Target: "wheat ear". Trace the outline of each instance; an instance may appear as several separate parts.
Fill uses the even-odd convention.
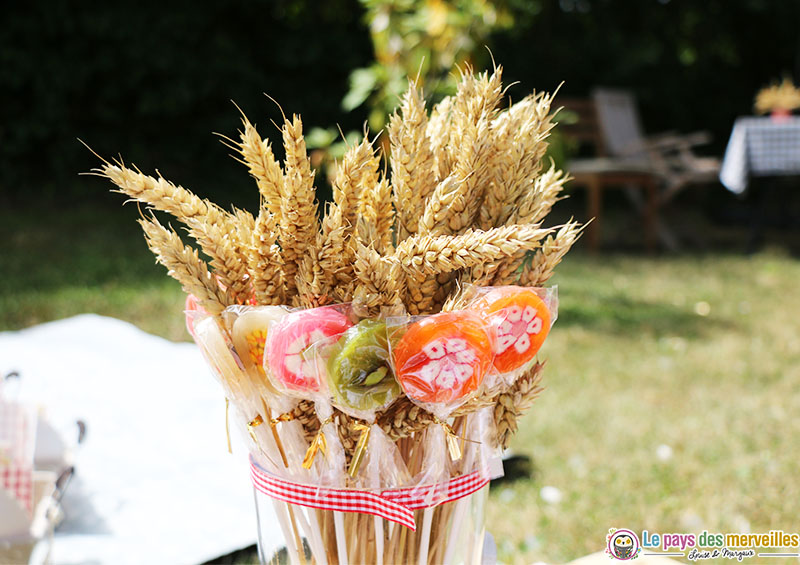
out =
[[[168,229],[159,223],[155,217],[139,219],[139,222],[144,232],[147,244],[156,257],[158,262],[168,269],[168,274],[179,282],[182,286],[184,291],[195,296],[202,307],[212,314],[219,314],[228,305],[232,304],[233,300],[226,291],[222,290],[210,272],[206,264],[199,258],[196,250],[184,245],[180,237],[174,230]]]
[[[552,276],[554,268],[558,265],[568,251],[581,235],[585,226],[581,226],[577,222],[571,221],[559,229],[555,235],[548,236],[543,243],[541,249],[536,252],[531,261],[523,266],[518,282],[521,286],[542,286]]]
[[[398,241],[405,239],[408,235],[416,233],[419,219],[423,211],[426,198],[433,190],[436,184],[434,165],[434,158],[426,132],[428,121],[422,92],[412,83],[401,100],[400,113],[395,113],[390,119],[388,130],[390,145],[390,161],[392,172],[392,186],[395,205],[397,212],[397,227]]]
[[[314,175],[308,158],[300,117],[295,115],[291,121],[286,118],[282,130],[282,136],[286,154],[284,165],[284,177],[281,195],[280,215],[278,220],[279,244],[283,252],[284,270],[287,298],[293,298],[296,294],[297,284],[296,277],[299,267],[307,250],[315,244],[318,225],[314,186]]]
[[[246,257],[242,250],[239,235],[240,224],[236,217],[224,211],[214,204],[198,197],[189,191],[168,181],[162,177],[155,178],[120,165],[105,164],[98,172],[103,176],[108,178],[118,187],[119,191],[156,209],[170,213],[189,227],[190,234],[197,240],[204,252],[212,258],[211,264],[220,282],[228,288],[230,294],[237,302],[242,302],[249,298],[250,291],[246,263]],[[249,223],[247,212],[240,218]]]
[[[250,173],[256,181],[262,200],[262,206],[274,216],[278,224],[280,219],[282,186],[284,181],[282,169],[275,157],[269,141],[262,139],[255,127],[244,115],[242,119],[243,129],[240,133],[240,141],[235,147],[241,155],[243,162],[248,168]]]

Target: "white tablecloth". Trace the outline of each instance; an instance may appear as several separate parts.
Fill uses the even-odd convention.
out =
[[[186,343],[177,344],[145,333],[126,322],[94,315],[83,315],[15,332],[0,333],[0,375],[16,369],[22,374],[20,398],[45,407],[53,423],[74,436],[76,418],[86,420],[88,433],[76,459],[77,475],[67,490],[63,505],[67,517],[55,536],[53,563],[170,564],[203,562],[255,543],[257,534],[254,504],[245,449],[233,429],[234,455],[227,454],[224,418],[224,400],[220,389],[205,366],[195,345]],[[273,548],[283,544],[276,525],[273,538],[264,540]]]
[[[782,121],[775,121],[769,117],[739,117],[734,124],[720,172],[720,180],[730,191],[739,194],[745,191],[750,176],[764,176],[800,174],[800,117],[789,117]]]

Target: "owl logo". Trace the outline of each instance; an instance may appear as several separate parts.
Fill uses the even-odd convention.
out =
[[[636,559],[641,549],[638,538],[631,530],[610,528],[607,538],[607,547],[606,552],[611,559],[622,560],[629,560]]]

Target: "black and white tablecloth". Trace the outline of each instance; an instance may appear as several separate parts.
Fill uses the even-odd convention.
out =
[[[739,117],[734,124],[720,172],[720,180],[724,186],[734,193],[741,194],[747,187],[748,181],[751,176],[791,175],[800,174],[800,117],[789,117],[777,122],[769,117]]]

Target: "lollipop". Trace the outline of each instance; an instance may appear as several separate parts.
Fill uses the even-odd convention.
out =
[[[268,383],[263,365],[264,352],[266,339],[269,329],[288,312],[282,307],[276,306],[242,307],[238,308],[238,315],[232,325],[232,337],[236,350],[240,357],[245,368],[252,378],[257,378],[275,392]]]
[[[320,372],[316,366],[312,348],[315,344],[336,338],[354,324],[345,315],[333,308],[325,307],[294,312],[281,319],[273,328],[266,341],[266,361],[276,387],[297,393],[310,392],[319,392],[321,389]]]
[[[372,413],[376,410],[389,404],[400,394],[400,387],[392,375],[388,365],[389,356],[386,332],[386,324],[382,321],[365,319],[345,332],[334,347],[328,362],[328,375],[331,393],[334,403],[346,412],[356,412],[355,416],[367,419],[367,415],[357,413]]]
[[[513,371],[532,361],[548,334],[551,326],[550,309],[534,289],[511,286],[493,288],[475,301],[469,308],[482,314],[496,332],[494,367],[501,374]]]
[[[393,348],[393,356],[397,378],[407,396],[419,402],[451,405],[465,398],[479,387],[492,361],[492,342],[489,329],[478,313],[467,310],[435,314],[411,325]]]

